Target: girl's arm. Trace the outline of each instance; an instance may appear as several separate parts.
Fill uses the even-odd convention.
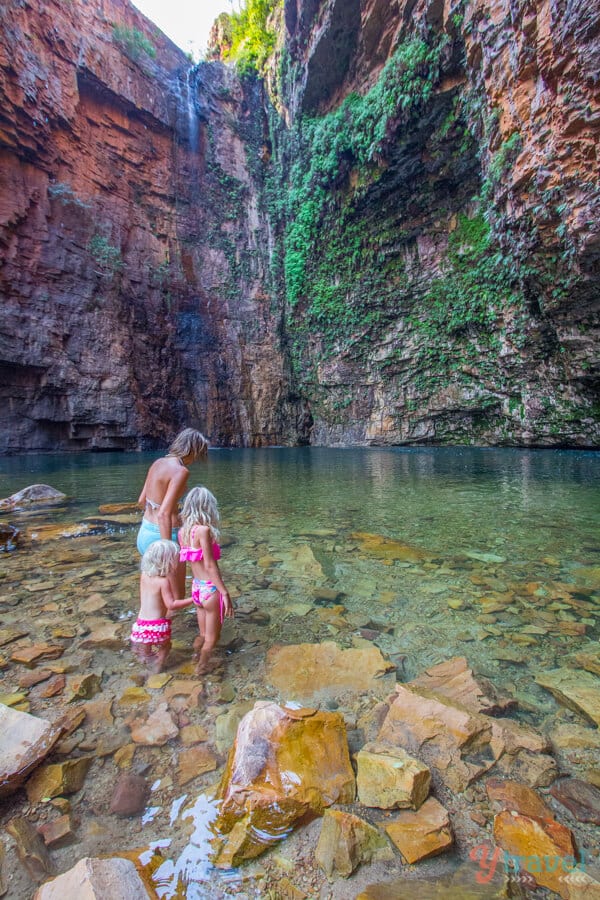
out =
[[[209,526],[197,526],[194,536],[193,546],[200,544],[203,552],[203,561],[204,567],[210,579],[217,588],[222,597],[225,609],[225,617],[234,617],[233,606],[228,592],[222,579],[218,564],[214,557],[212,547],[212,539]]]
[[[183,608],[192,604],[192,598],[176,599],[173,594],[171,583],[169,579],[165,578],[161,588],[161,594],[163,602],[167,610],[170,611]]]

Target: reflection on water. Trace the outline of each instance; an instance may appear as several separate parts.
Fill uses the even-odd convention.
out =
[[[217,496],[223,519],[224,551],[221,568],[236,595],[239,614],[223,631],[224,671],[193,696],[176,694],[178,681],[189,677],[195,618],[183,612],[174,621],[174,644],[165,682],[151,682],[133,661],[126,640],[138,600],[138,557],[135,547],[135,518],[98,519],[98,506],[136,500],[152,455],[96,454],[0,459],[0,498],[39,481],[65,492],[70,500],[61,507],[3,514],[1,520],[21,528],[25,537],[19,551],[0,553],[0,599],[4,630],[21,626],[26,635],[0,646],[1,694],[18,694],[17,707],[52,718],[66,706],[72,674],[93,671],[101,678],[101,693],[86,701],[86,720],[68,739],[67,752],[95,757],[83,790],[72,800],[78,823],[74,846],[52,851],[60,872],[82,856],[144,847],[160,897],[228,897],[228,879],[208,864],[208,826],[215,812],[205,793],[218,779],[231,739],[218,734],[229,707],[247,700],[278,699],[264,683],[264,655],[271,644],[332,640],[346,647],[359,640],[372,640],[399,665],[399,677],[408,679],[450,656],[465,655],[473,668],[519,699],[519,713],[535,725],[558,713],[554,699],[532,681],[537,671],[554,667],[557,660],[593,647],[598,635],[600,572],[600,456],[594,453],[463,449],[332,449],[212,450],[207,464],[193,467],[189,486],[205,482]],[[113,785],[129,759],[130,770],[142,772],[154,789],[143,817],[117,820],[108,810]],[[131,745],[130,725],[166,699],[181,738],[162,745]],[[28,668],[12,658],[19,648],[46,643],[61,648],[59,660],[41,657],[34,668],[49,672],[38,684]],[[92,518],[89,534],[58,539],[43,529],[50,525],[80,523]],[[190,776],[184,757],[192,746],[208,760],[201,776]],[[30,897],[32,885],[25,874],[17,875],[13,897]],[[17,814],[26,803],[21,791],[6,814]],[[196,743],[186,744],[187,734],[201,734]],[[49,803],[43,815],[56,814]]]

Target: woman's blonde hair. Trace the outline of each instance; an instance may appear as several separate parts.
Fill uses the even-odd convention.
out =
[[[141,565],[141,572],[149,576],[156,576],[165,577],[175,568],[179,560],[179,547],[175,542],[165,539],[153,541],[142,556]]]
[[[169,447],[168,454],[183,458],[188,456],[192,456],[197,460],[207,456],[208,446],[208,440],[198,431],[191,428],[187,428],[180,432]]]
[[[182,541],[183,545],[189,546],[191,529],[196,525],[200,524],[209,526],[212,540],[218,542],[220,517],[216,499],[212,493],[204,486],[198,486],[191,489],[184,500],[181,512],[181,517],[183,522],[182,533]]]

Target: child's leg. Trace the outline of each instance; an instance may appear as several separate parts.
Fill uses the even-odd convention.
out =
[[[210,671],[214,668],[211,664],[211,658],[212,652],[220,637],[221,627],[220,598],[218,592],[214,591],[210,597],[204,601],[204,641],[201,648],[199,661],[197,669],[197,674],[204,674]]]
[[[203,607],[196,605],[196,611],[199,633],[194,642],[194,649],[199,651],[204,643],[206,630],[206,615],[205,610]]]
[[[171,641],[170,640],[154,645],[152,654],[148,660],[148,666],[152,673],[157,674],[162,672],[171,648]]]

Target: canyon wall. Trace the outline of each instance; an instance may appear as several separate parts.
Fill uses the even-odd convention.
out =
[[[185,424],[203,428],[214,443],[253,445],[297,438],[286,431],[297,413],[284,388],[283,359],[271,340],[278,320],[263,292],[264,223],[258,208],[245,148],[262,145],[261,118],[248,116],[248,106],[262,108],[251,85],[246,96],[234,72],[217,63],[198,73],[184,54],[128,3],[115,0],[63,3],[58,0],[13,0],[0,12],[0,249],[2,313],[0,324],[0,436],[3,451],[68,449],[139,448],[163,443]]]
[[[458,443],[595,447],[600,443],[598,321],[600,240],[598,227],[599,25],[582,2],[532,0],[528,3],[437,0],[286,0],[275,9],[276,48],[261,78],[237,75],[233,67],[210,61],[196,66],[125,0],[12,0],[0,12],[0,293],[0,434],[2,451],[153,447],[185,425],[196,425],[220,445]]]
[[[598,185],[600,121],[600,21],[583,2],[448,0],[285,0],[280,42],[268,79],[270,95],[285,126],[277,128],[273,160],[290,199],[278,216],[284,261],[276,280],[284,301],[287,343],[298,392],[309,399],[314,422],[311,439],[318,443],[472,443],[535,446],[599,446],[600,190]]]

